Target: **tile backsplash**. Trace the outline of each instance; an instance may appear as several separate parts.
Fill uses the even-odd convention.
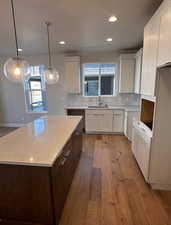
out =
[[[122,106],[127,105],[132,106],[136,106],[140,104],[140,95],[134,94],[118,94],[117,96],[111,97],[101,97],[102,101],[110,106]],[[83,97],[82,95],[68,94],[67,97],[67,105],[68,107],[73,106],[82,106],[97,105],[98,103],[98,98],[96,97]]]

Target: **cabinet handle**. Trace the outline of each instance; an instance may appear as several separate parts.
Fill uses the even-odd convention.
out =
[[[71,150],[68,150],[64,155],[64,157],[68,157],[71,153]]]
[[[77,136],[81,135],[82,133],[78,131],[76,131],[75,134]]]
[[[92,114],[95,116],[104,116],[104,114]]]
[[[62,166],[64,166],[65,162],[66,162],[67,158],[62,158],[60,161],[59,165]]]

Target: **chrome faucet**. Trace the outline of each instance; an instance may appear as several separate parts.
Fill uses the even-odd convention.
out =
[[[98,106],[102,106],[103,104],[103,102],[101,96],[98,96]]]

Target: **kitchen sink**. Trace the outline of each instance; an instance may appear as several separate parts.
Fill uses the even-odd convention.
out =
[[[100,108],[104,109],[109,107],[106,105],[99,106],[95,105],[96,106],[88,106],[88,108],[97,108],[97,109],[99,108],[102,109]]]

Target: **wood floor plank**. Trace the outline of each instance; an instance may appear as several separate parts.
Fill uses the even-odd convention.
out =
[[[99,201],[94,201],[90,200],[88,204],[88,206],[86,218],[85,225],[101,225],[101,202]]]
[[[101,169],[99,168],[92,168],[91,175],[90,191],[90,200],[96,201],[100,201],[101,199]]]

